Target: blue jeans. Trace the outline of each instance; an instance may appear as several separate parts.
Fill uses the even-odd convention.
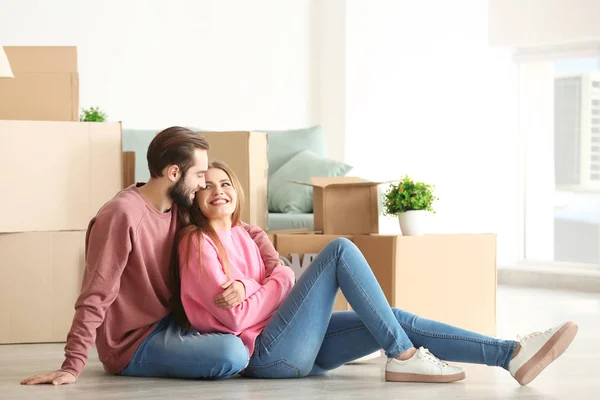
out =
[[[127,367],[121,371],[118,375],[145,377],[196,378],[204,378],[211,379],[231,377],[239,373],[246,367],[249,357],[248,351],[239,338],[230,334],[201,334],[195,329],[184,330],[169,316],[159,322],[154,330],[140,345]]]
[[[292,378],[321,374],[383,348],[388,358],[394,357],[413,347],[425,347],[442,360],[483,364],[507,368],[517,342],[492,338],[438,322],[422,318],[408,312],[390,307],[377,281],[362,254],[351,241],[341,238],[333,241],[324,248],[302,275],[275,315],[270,319],[256,341],[255,350],[243,375],[256,378]],[[331,313],[339,287],[355,311]]]

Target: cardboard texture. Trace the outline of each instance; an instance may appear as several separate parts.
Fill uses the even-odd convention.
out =
[[[123,188],[127,188],[135,183],[135,164],[136,160],[134,151],[122,152],[122,169],[123,167],[122,174]]]
[[[308,228],[298,228],[296,229],[276,230],[268,231],[266,232],[270,240],[274,247],[276,247],[276,239],[277,235],[290,234],[316,234],[321,232],[311,231],[309,231]]]
[[[0,282],[0,343],[64,342],[71,325],[74,312],[74,305],[80,291],[84,268],[84,251],[85,231],[65,232],[0,233],[0,271],[2,275]]]
[[[297,280],[310,264],[316,255],[331,241],[339,237],[345,237],[351,240],[354,238],[349,235],[330,235],[308,234],[275,234],[276,248],[284,262],[293,269]],[[334,311],[344,311],[352,309],[349,304],[341,292],[339,291],[334,304]]]
[[[354,242],[366,258],[382,288],[390,305],[419,315],[425,318],[432,319],[491,336],[496,335],[496,236],[492,234],[449,234],[417,236],[358,235],[354,237]]]
[[[15,77],[11,79],[0,79],[0,120],[72,121],[79,121],[79,82],[77,66],[77,48],[72,46],[65,47],[5,46],[4,49]]]
[[[379,233],[379,210],[377,186],[383,182],[364,182],[361,178],[353,177],[313,177],[310,184],[302,182],[295,183],[312,186],[313,190],[314,229],[325,234],[349,235]]]
[[[209,152],[209,161],[219,160],[226,163],[234,172],[240,181],[244,192],[245,203],[242,213],[242,220],[248,224],[260,226],[265,231],[268,227],[267,186],[268,174],[267,133],[257,132],[239,131],[241,132],[200,132],[208,141],[210,147]]]
[[[0,232],[86,230],[90,220],[105,203],[113,197],[122,187],[121,123],[98,123],[31,121],[0,121],[0,175],[4,191],[9,195],[0,197]]]

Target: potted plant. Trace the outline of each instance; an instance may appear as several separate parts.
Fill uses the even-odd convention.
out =
[[[406,174],[398,184],[392,183],[385,194],[384,215],[397,215],[399,220],[400,228],[404,236],[419,236],[424,234],[426,230],[426,224],[429,213],[435,213],[433,206],[433,202],[439,199],[433,195],[434,186],[420,182],[415,182]]]
[[[80,122],[105,122],[107,117],[106,113],[102,112],[99,107],[91,107],[88,109],[82,109],[80,117]]]

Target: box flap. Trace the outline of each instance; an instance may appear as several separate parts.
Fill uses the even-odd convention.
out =
[[[363,182],[363,179],[357,177],[338,176],[334,177],[311,177],[311,183],[304,182],[300,181],[291,181],[289,182],[303,185],[317,187],[326,187],[330,185],[337,184],[341,184],[358,183]]]
[[[350,182],[334,183],[327,186],[328,187],[367,187],[378,186],[378,185],[392,182],[394,181],[386,182],[376,182],[366,181],[362,181],[360,182]]]
[[[78,71],[77,62],[77,47],[73,46],[3,46],[15,77],[18,78],[19,73],[75,73]]]
[[[356,183],[363,182],[363,179],[358,177],[340,176],[334,177],[312,177],[311,182],[313,186],[325,187],[334,184],[343,184]]]
[[[366,187],[375,186],[386,183],[397,182],[397,180],[385,181],[379,182],[365,181],[361,178],[357,177],[337,176],[339,177],[315,177],[311,178],[311,183],[309,183],[298,181],[290,181],[293,183],[316,187],[323,187],[321,188],[337,186],[352,187]]]

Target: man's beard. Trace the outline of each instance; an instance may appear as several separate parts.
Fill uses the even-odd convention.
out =
[[[168,195],[177,205],[185,207],[191,207],[193,204],[193,199],[190,199],[190,195],[192,192],[192,190],[186,187],[184,183],[185,181],[185,174],[183,174],[179,180],[169,190]]]

